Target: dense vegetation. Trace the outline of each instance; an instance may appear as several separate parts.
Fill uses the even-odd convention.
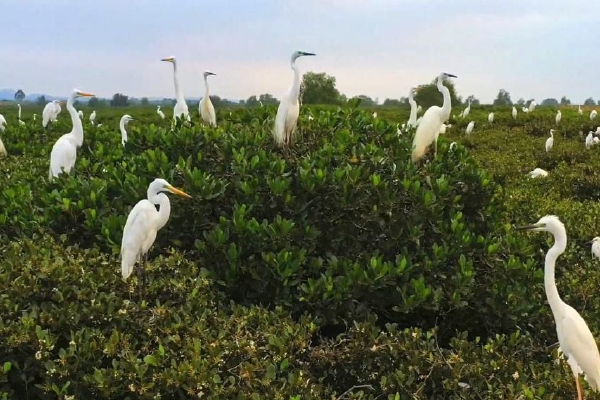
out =
[[[556,331],[543,289],[543,254],[551,236],[514,232],[512,225],[533,222],[547,213],[557,214],[566,224],[570,239],[567,251],[558,261],[557,282],[563,298],[582,313],[596,336],[600,333],[600,302],[594,298],[600,281],[586,241],[597,235],[600,224],[598,148],[585,149],[580,133],[594,129],[587,116],[579,117],[575,108],[565,109],[553,150],[547,155],[544,144],[556,110],[540,109],[512,120],[509,107],[495,107],[495,123],[487,123],[488,108],[474,106],[468,119],[457,121],[440,139],[437,159],[415,167],[410,161],[411,135],[397,136],[397,123],[407,120],[406,110],[378,110],[378,118],[357,108],[304,107],[299,122],[301,139],[289,153],[273,147],[270,134],[275,107],[218,109],[218,128],[197,124],[172,128],[170,119],[160,120],[153,107],[97,111],[101,127],[90,126],[85,109],[85,142],[78,155],[75,173],[47,183],[49,156],[53,142],[72,127],[66,109],[49,131],[31,119],[32,109],[24,108],[25,126],[18,126],[15,109],[0,107],[10,126],[1,137],[10,155],[0,163],[0,394],[9,399],[95,398],[128,399],[254,398],[259,399],[430,399],[569,398],[575,396],[572,376],[565,361],[556,366]],[[122,281],[118,259],[122,232],[128,213],[155,177],[161,177],[192,195],[194,200],[171,199],[172,213],[150,253],[146,302],[136,297],[137,277]],[[126,112],[137,118],[129,126],[129,142],[122,148],[117,119]],[[537,166],[550,171],[548,178],[531,180],[525,175]],[[474,134],[466,138],[463,132],[470,119],[476,122]]]

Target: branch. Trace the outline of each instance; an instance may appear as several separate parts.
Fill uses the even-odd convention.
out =
[[[356,389],[360,389],[365,388],[365,389],[374,390],[373,386],[368,384],[364,384],[366,385],[356,385],[344,392],[343,394],[336,398],[336,400],[340,400],[345,396],[351,392]]]

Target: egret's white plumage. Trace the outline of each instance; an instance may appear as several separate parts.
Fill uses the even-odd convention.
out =
[[[56,141],[52,149],[50,159],[49,179],[51,182],[53,178],[58,176],[61,172],[70,173],[75,164],[77,152],[77,148],[83,144],[83,128],[82,123],[73,105],[76,98],[81,97],[90,97],[94,95],[82,92],[74,88],[67,102],[67,108],[72,120],[73,127],[71,132],[63,135]]]
[[[19,119],[18,121],[19,125],[24,126],[27,124],[23,121]]]
[[[406,129],[408,130],[413,129],[417,126],[416,123],[417,119],[418,107],[416,102],[414,99],[414,95],[416,91],[416,89],[414,88],[410,88],[409,93],[408,99],[410,106],[410,112],[409,119],[406,125]]]
[[[372,116],[374,119],[377,118],[377,112],[373,112]]]
[[[5,118],[1,113],[0,116],[0,131],[4,132],[6,128],[7,123]]]
[[[157,114],[162,118],[160,119],[165,119],[165,115],[164,112],[161,111],[161,107],[159,104],[157,107]]]
[[[442,84],[445,78],[452,77],[457,78],[453,74],[441,73],[437,79],[437,87],[443,96],[443,103],[442,107],[436,106],[432,106],[426,110],[418,126],[413,141],[411,158],[414,163],[423,157],[428,147],[433,143],[435,147],[435,154],[437,151],[437,144],[436,139],[439,134],[440,129],[443,123],[449,118],[451,111],[451,99],[449,89]]]
[[[578,105],[578,113],[581,117],[583,114],[583,110],[581,109],[581,105]]]
[[[174,112],[173,117],[174,121],[178,117],[182,119],[185,117],[190,122],[190,117],[188,107],[186,102],[182,91],[180,88],[178,78],[177,63],[174,55],[160,60],[162,61],[169,62],[173,64],[173,69],[174,83],[176,98],[176,103],[174,107]]]
[[[593,145],[593,133],[591,130],[586,137],[586,139],[585,143],[586,149],[590,149]]]
[[[471,100],[469,97],[468,102],[468,106],[463,110],[462,114],[462,118],[464,118],[468,116],[470,112],[471,106]]]
[[[57,114],[56,104],[58,103],[58,99],[47,103],[43,110],[42,117],[42,125],[45,129],[47,127],[49,123],[53,122],[55,119],[55,114]]]
[[[296,61],[299,57],[306,56],[313,56],[316,54],[300,51],[295,51],[291,57],[291,68],[294,72],[294,78],[292,86],[286,95],[282,99],[279,105],[274,126],[273,133],[276,144],[280,146],[285,145],[290,145],[292,141],[295,132],[297,120],[299,115],[299,99],[301,78],[298,66],[296,65]]]
[[[470,121],[465,130],[466,134],[471,134],[473,131],[475,123],[474,121]]]
[[[492,112],[491,111],[488,115],[488,121],[489,123],[493,123],[494,119],[494,113]]]
[[[207,123],[212,126],[216,126],[216,116],[214,107],[210,99],[209,92],[209,87],[207,79],[209,75],[215,75],[217,74],[207,71],[206,70],[203,74],[205,86],[205,92],[204,97],[200,100],[199,105],[199,112],[203,121]]]
[[[529,113],[529,109],[526,107],[522,107],[522,111],[525,113]]]
[[[591,250],[593,256],[600,259],[600,237],[594,237],[592,241],[590,242],[592,243]]]
[[[3,132],[5,131],[6,120],[2,114],[0,114],[0,131]],[[0,156],[3,157],[7,156],[7,152],[5,147],[1,139],[0,140]]]
[[[529,105],[528,110],[529,112],[533,112],[537,104],[535,101],[536,100],[532,100]]]
[[[21,120],[22,113],[21,106],[20,104],[17,104],[18,108],[18,119]]]
[[[552,128],[550,131],[550,137],[546,140],[545,144],[545,148],[546,152],[548,152],[552,149],[553,145],[554,138],[553,137],[554,130]]]
[[[597,111],[596,110],[592,110],[590,113],[590,120],[594,120],[595,119],[597,115]]]
[[[79,110],[78,112],[78,116],[82,121],[84,117],[84,114],[82,110]]]
[[[512,115],[513,119],[516,119],[518,114],[517,111],[517,110],[513,105],[512,110]]]
[[[560,348],[566,357],[576,381],[578,398],[582,399],[583,395],[579,380],[578,375],[583,374],[591,389],[596,392],[600,389],[600,354],[595,340],[585,321],[577,311],[560,298],[555,281],[555,264],[558,257],[565,251],[567,243],[566,229],[557,216],[548,215],[543,217],[535,224],[519,228],[531,231],[543,231],[551,233],[554,238],[554,244],[548,251],[545,258],[544,283],[547,299],[554,317]]]
[[[532,178],[544,177],[548,176],[548,172],[540,168],[535,168],[534,170],[528,173],[531,179]]]
[[[89,119],[92,125],[94,125],[96,117],[96,112],[94,109],[93,111],[90,115]]]
[[[135,263],[139,261],[148,251],[154,242],[158,231],[167,223],[170,215],[171,205],[168,197],[164,192],[170,192],[182,196],[190,198],[191,196],[169,184],[165,179],[155,179],[149,186],[147,192],[147,199],[143,199],[137,203],[129,214],[124,228],[121,249],[121,263],[122,275],[124,279],[128,278],[132,273]],[[141,276],[143,276],[143,266],[141,266],[139,271]],[[159,210],[156,209],[155,205],[159,205]]]
[[[127,114],[121,117],[120,121],[119,126],[122,138],[122,145],[124,146],[128,139],[127,134],[126,127],[129,122],[130,121],[135,119],[130,116],[130,115]]]
[[[559,125],[562,117],[561,111],[559,110],[558,110],[556,115],[555,120],[557,126]]]

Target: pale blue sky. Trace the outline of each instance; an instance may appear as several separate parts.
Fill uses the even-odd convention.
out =
[[[318,57],[300,59],[301,71],[326,72],[337,77],[339,90],[347,95],[366,94],[380,99],[404,97],[411,86],[431,80],[441,71],[457,74],[456,85],[462,97],[472,94],[485,101],[491,101],[501,87],[507,89],[515,102],[520,97],[538,99],[566,95],[574,102],[581,102],[588,97],[600,98],[600,81],[597,77],[600,62],[598,17],[600,13],[600,1],[576,0],[487,0],[177,0],[4,0],[1,7],[2,19],[0,38],[0,88],[21,88],[27,93],[40,92],[63,96],[75,87],[107,97],[118,91],[133,96],[174,97],[171,65],[158,60],[171,55],[177,56],[182,88],[186,97],[199,97],[203,94],[202,71],[209,70],[218,74],[211,82],[211,94],[236,99],[267,92],[279,98],[291,85],[290,54],[295,50],[314,51]]]

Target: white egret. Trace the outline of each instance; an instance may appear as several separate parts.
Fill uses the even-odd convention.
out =
[[[123,279],[127,279],[131,275],[136,262],[140,261],[140,266],[138,269],[138,275],[140,282],[141,293],[144,293],[145,279],[145,270],[144,265],[145,259],[150,248],[156,239],[157,233],[168,221],[170,215],[171,207],[168,196],[164,192],[170,192],[184,197],[191,198],[188,194],[172,186],[165,179],[155,179],[149,186],[147,192],[147,199],[142,200],[137,203],[129,214],[124,228],[121,249],[121,266]],[[159,210],[157,211],[155,205],[159,205]]]
[[[441,73],[437,79],[437,87],[443,96],[443,103],[442,107],[436,106],[429,107],[424,114],[421,121],[418,126],[413,140],[411,157],[413,162],[415,162],[422,158],[429,146],[434,143],[434,154],[437,154],[437,145],[436,138],[443,123],[449,118],[451,111],[451,99],[449,89],[443,85],[444,79],[451,77],[457,78],[456,76],[448,73]]]
[[[417,110],[417,114],[422,112],[422,107],[419,105],[418,104]]]
[[[513,119],[516,119],[517,117],[517,110],[513,105],[512,110],[512,115]]]
[[[494,113],[492,112],[491,111],[488,115],[488,121],[490,124],[493,123],[494,119]]]
[[[21,120],[22,113],[21,106],[20,104],[17,104],[18,110],[18,119]]]
[[[273,133],[276,144],[280,146],[285,145],[289,146],[292,142],[296,127],[297,120],[299,115],[299,98],[301,79],[299,68],[296,64],[296,60],[300,57],[305,56],[314,56],[317,54],[301,51],[295,51],[291,57],[291,68],[294,72],[294,76],[293,83],[287,94],[283,97],[279,105],[275,121]]]
[[[0,116],[0,131],[4,132],[5,130],[6,121],[3,115],[1,113]],[[0,156],[4,157],[7,156],[7,152],[5,147],[1,139],[0,140]]]
[[[587,244],[591,243],[592,244],[591,249],[592,255],[600,259],[600,237],[595,237]]]
[[[522,111],[525,113],[529,113],[529,109],[526,107],[522,107]]]
[[[8,154],[4,145],[0,137],[0,157],[6,157]]]
[[[596,110],[592,110],[590,113],[590,120],[594,120],[595,119],[597,115],[597,111]]]
[[[199,105],[199,112],[203,121],[207,123],[212,126],[216,126],[216,116],[214,107],[210,99],[209,92],[209,87],[207,77],[213,75],[217,74],[207,71],[206,70],[203,74],[205,86],[205,92],[204,97],[200,100]]]
[[[131,115],[125,114],[120,120],[119,126],[122,138],[122,145],[124,146],[128,139],[127,134],[126,127],[129,122],[130,121],[135,119],[130,116]]]
[[[475,121],[470,121],[465,130],[466,134],[471,134],[474,128],[475,123],[473,122]]]
[[[0,131],[4,132],[6,128],[7,123],[5,118],[1,113],[0,116]]]
[[[565,251],[567,243],[567,236],[565,227],[558,217],[552,215],[548,215],[541,218],[537,223],[527,226],[516,228],[520,230],[537,231],[543,231],[551,233],[554,238],[554,245],[546,252],[544,271],[544,283],[547,299],[554,317],[560,348],[566,357],[575,379],[579,400],[583,400],[583,394],[578,375],[583,374],[591,389],[596,392],[600,387],[600,354],[595,340],[585,321],[577,311],[560,298],[555,281],[555,264],[558,257]]]
[[[596,144],[600,143],[600,138],[596,137],[593,137],[592,141],[593,143],[593,145],[598,145]]]
[[[599,136],[600,134],[600,126],[598,127],[597,128],[596,132],[593,133],[597,136]]]
[[[528,110],[529,112],[533,112],[537,104],[533,99],[530,103]]]
[[[406,129],[408,130],[413,129],[416,127],[416,122],[417,118],[418,108],[416,101],[414,99],[414,93],[415,95],[417,89],[413,88],[410,88],[409,92],[408,99],[410,106],[410,112],[409,119],[406,125]]]
[[[468,102],[468,106],[463,110],[462,117],[463,118],[467,117],[469,115],[471,107],[471,100],[469,97]]]
[[[56,111],[55,107],[55,103],[59,102],[56,99],[55,101],[49,102],[46,105],[43,110],[42,117],[42,125],[45,129],[47,127],[49,123],[53,121],[53,117]]]
[[[162,61],[169,62],[173,64],[173,69],[174,83],[176,98],[176,103],[174,107],[174,111],[173,118],[175,121],[177,117],[183,119],[184,116],[190,122],[190,117],[187,104],[184,97],[183,93],[180,88],[179,85],[177,69],[177,63],[174,55],[160,60]]]
[[[160,119],[165,119],[165,115],[164,112],[161,111],[161,107],[159,104],[157,107],[157,114],[162,118]]]
[[[78,113],[78,117],[81,119],[79,120],[83,120],[84,115],[82,110],[79,110]]]
[[[583,114],[583,110],[581,109],[581,105],[578,105],[578,113],[581,117]]]
[[[19,125],[24,126],[26,125],[26,123],[20,119],[18,120],[19,124]]]
[[[586,139],[585,143],[586,149],[590,149],[592,147],[593,143],[593,133],[591,130],[586,137]]]
[[[557,126],[559,125],[562,117],[561,111],[559,110],[558,110],[556,115],[555,120]]]
[[[58,116],[62,111],[61,104],[65,104],[64,102],[58,101],[54,101],[54,112],[51,121],[54,122],[57,120]]]
[[[377,112],[373,112],[372,116],[375,120],[377,117]]]
[[[93,111],[90,115],[89,119],[92,125],[94,125],[96,117],[96,112],[94,109]]]
[[[36,121],[37,119],[37,114],[34,113],[33,116],[33,120]]]
[[[553,137],[553,133],[555,132],[552,128],[550,131],[550,137],[546,140],[545,147],[546,152],[548,152],[552,149],[553,145],[554,138]]]
[[[548,176],[548,172],[540,168],[535,168],[534,170],[528,173],[531,178],[545,177]]]
[[[77,153],[77,148],[83,144],[83,129],[82,122],[78,115],[76,110],[73,105],[76,98],[81,97],[91,97],[95,95],[74,89],[69,97],[66,105],[72,120],[73,127],[71,132],[63,135],[56,141],[51,151],[49,175],[49,180],[52,181],[54,177],[57,177],[61,172],[70,173],[75,164]]]
[[[442,123],[439,133],[441,134],[445,134],[447,129],[451,128],[453,126],[450,124],[446,125],[445,123]]]

